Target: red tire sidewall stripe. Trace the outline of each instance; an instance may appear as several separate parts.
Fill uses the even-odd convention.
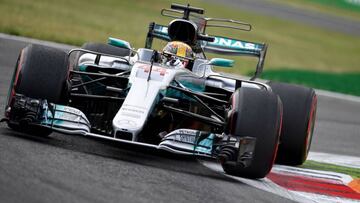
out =
[[[311,144],[311,140],[309,144],[309,136],[312,136],[314,127],[313,126],[315,125],[314,121],[316,113],[317,100],[317,96],[315,95],[314,94],[312,101],[310,112],[310,116],[307,125],[307,129],[306,134],[307,132],[305,139],[305,157],[307,156],[309,149],[308,145]]]
[[[11,106],[13,101],[13,99],[15,95],[16,94],[15,89],[17,85],[21,69],[22,69],[22,65],[24,56],[24,51],[25,53],[24,48],[21,52],[20,57],[18,64],[16,68],[16,72],[13,74],[15,74],[13,80],[12,84],[10,84],[11,86],[11,91],[7,102],[7,106]]]
[[[273,153],[272,161],[272,165],[274,165],[274,163],[275,163],[278,150],[279,146],[279,142],[281,134],[282,127],[283,123],[283,108],[281,104],[280,107],[280,123],[279,128],[277,133],[277,137],[275,145],[276,145]]]

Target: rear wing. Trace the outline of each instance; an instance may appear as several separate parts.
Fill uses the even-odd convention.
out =
[[[258,57],[258,61],[255,74],[251,79],[252,81],[259,76],[262,72],[265,58],[267,49],[267,44],[262,43],[258,43],[241,40],[219,36],[209,36],[215,39],[213,42],[204,41],[200,39],[198,43],[201,47],[204,52],[217,53],[215,54],[231,55]],[[153,40],[155,38],[166,41],[170,41],[170,37],[168,35],[168,27],[154,23],[150,23],[149,29],[146,40],[145,48],[151,49]]]

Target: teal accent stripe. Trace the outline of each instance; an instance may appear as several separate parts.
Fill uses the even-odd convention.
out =
[[[86,72],[86,70],[88,66],[86,65],[80,65],[79,67],[79,71]]]

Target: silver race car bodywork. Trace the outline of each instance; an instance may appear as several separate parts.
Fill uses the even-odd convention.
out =
[[[25,109],[27,105],[36,106],[36,112],[43,112],[36,123],[32,125],[39,125],[61,133],[70,134],[75,134],[140,145],[164,150],[180,154],[214,157],[213,147],[215,138],[220,139],[224,138],[225,135],[191,129],[177,129],[162,136],[161,142],[156,145],[146,143],[139,141],[139,134],[143,129],[150,115],[159,101],[166,96],[166,90],[176,78],[179,82],[192,80],[193,81],[197,80],[197,85],[199,89],[209,86],[225,89],[229,91],[235,91],[236,79],[226,77],[212,71],[209,61],[205,59],[200,59],[195,63],[199,67],[194,67],[193,71],[183,68],[175,68],[156,63],[152,64],[148,61],[142,61],[132,58],[130,60],[133,64],[129,66],[117,65],[120,57],[103,56],[99,62],[99,67],[110,67],[126,71],[132,70],[129,76],[129,90],[125,99],[112,120],[113,132],[113,136],[107,136],[91,132],[91,124],[84,113],[80,110],[73,107],[50,103],[45,100],[38,100],[24,97],[20,95],[14,100]],[[88,64],[93,64],[96,57],[96,53],[88,53],[80,56],[78,66],[82,67]],[[243,85],[247,87],[262,89],[272,91],[266,84],[250,81],[247,83],[244,81]],[[239,146],[241,143],[241,139],[234,139],[235,145]],[[75,49],[68,54],[78,51],[88,52],[87,50]],[[218,117],[215,121],[221,124],[223,123]],[[147,51],[152,53],[152,50],[148,50],[142,49],[141,52]],[[191,89],[183,87],[191,91]],[[248,150],[252,150],[250,146]]]
[[[129,42],[110,37],[107,44],[86,44],[81,48],[72,50],[68,53],[59,50],[38,46],[27,46],[20,54],[9,89],[8,100],[5,111],[5,120],[10,128],[33,134],[49,135],[53,131],[68,134],[88,136],[163,150],[178,154],[217,158],[227,173],[252,178],[263,178],[269,173],[278,155],[282,155],[285,161],[300,164],[304,162],[310,147],[316,112],[316,95],[312,89],[282,84],[263,83],[255,80],[262,72],[267,49],[267,44],[251,42],[218,36],[210,36],[205,33],[207,27],[218,27],[249,31],[252,27],[248,24],[232,20],[208,18],[193,14],[203,14],[203,9],[183,5],[173,4],[170,9],[162,9],[162,15],[177,18],[167,26],[151,23],[146,37],[145,48],[133,49]],[[249,79],[224,75],[213,71],[213,66],[232,67],[234,60],[220,58],[206,59],[205,52],[227,55],[247,56],[256,57],[258,61],[254,75]],[[165,41],[180,41],[189,45],[195,53],[195,58],[182,58],[178,56],[170,56],[188,61],[188,66],[173,66],[164,59],[169,55],[152,49],[153,39],[159,39]],[[37,81],[38,74],[45,78],[44,83]],[[283,105],[287,115],[286,122],[283,122]],[[280,134],[284,139],[278,153]],[[283,123],[287,124],[286,131],[282,132]],[[293,125],[301,120],[304,125]],[[173,13],[184,15],[181,19]],[[54,60],[44,60],[43,55]],[[293,122],[292,117],[298,119]],[[304,101],[299,103],[294,100]]]

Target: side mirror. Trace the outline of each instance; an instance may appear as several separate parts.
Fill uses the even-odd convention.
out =
[[[108,44],[114,46],[127,49],[131,49],[130,43],[126,41],[120,39],[109,37],[108,40]]]
[[[212,58],[209,62],[208,64],[210,65],[224,67],[233,67],[234,61],[234,60],[219,58]]]

